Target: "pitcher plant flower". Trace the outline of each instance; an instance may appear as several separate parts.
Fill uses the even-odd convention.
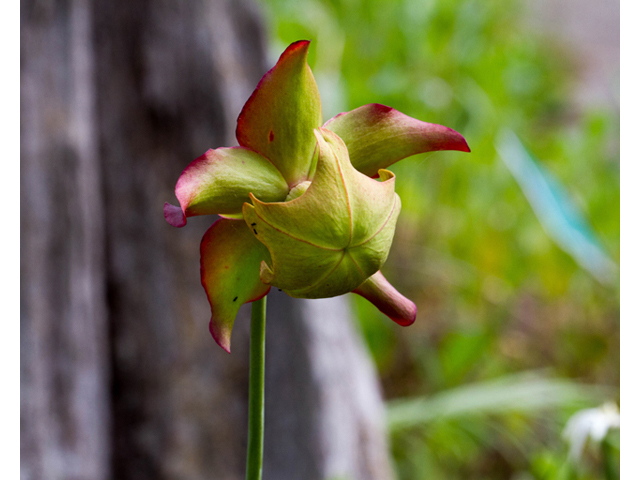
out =
[[[211,307],[210,331],[217,343],[229,353],[232,327],[240,305],[260,299],[274,286],[297,298],[325,298],[353,292],[363,296],[394,321],[403,326],[413,324],[417,307],[389,284],[380,271],[388,256],[401,206],[400,198],[395,192],[395,175],[386,168],[404,158],[418,153],[442,150],[470,151],[461,134],[449,128],[420,121],[384,105],[369,104],[335,116],[323,124],[319,92],[307,60],[309,41],[298,41],[288,47],[271,70],[265,74],[244,106],[238,118],[236,136],[240,146],[211,149],[188,165],[178,179],[175,190],[180,207],[165,203],[163,216],[174,227],[183,227],[190,216],[216,214],[220,216],[205,234],[201,243],[201,279]]]

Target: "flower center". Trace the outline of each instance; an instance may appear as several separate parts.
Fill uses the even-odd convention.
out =
[[[293,200],[303,195],[309,187],[312,181],[303,181],[292,188],[285,199],[285,203],[286,202]]]

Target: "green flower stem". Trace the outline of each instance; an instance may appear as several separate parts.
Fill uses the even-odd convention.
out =
[[[263,450],[264,424],[264,386],[265,364],[266,296],[252,303],[250,350],[249,406],[247,462],[246,473],[246,480],[261,480],[262,476]]]
[[[616,470],[614,465],[613,450],[611,446],[606,439],[602,439],[601,448],[603,463],[604,478],[607,480],[612,480],[620,478],[620,474]]]

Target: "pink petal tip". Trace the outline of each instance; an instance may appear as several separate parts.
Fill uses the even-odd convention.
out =
[[[167,201],[164,205],[164,216],[166,221],[171,225],[177,228],[180,228],[185,226],[187,222],[186,216],[181,208],[170,204]]]
[[[229,354],[231,353],[230,348],[230,336],[220,335],[215,331],[215,327],[213,321],[210,321],[209,326],[209,330],[213,338],[218,345]]]
[[[379,309],[384,314],[401,326],[407,326],[412,325],[415,321],[417,313],[417,308],[415,304],[397,291],[384,277],[381,272],[377,272],[355,290],[353,292],[367,299]]]

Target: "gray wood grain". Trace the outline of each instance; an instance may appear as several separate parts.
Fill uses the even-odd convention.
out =
[[[58,0],[49,2],[22,1],[21,271],[22,479],[74,479],[242,479],[244,474],[248,378],[248,306],[243,307],[236,323],[230,356],[215,345],[208,332],[209,309],[199,276],[199,241],[213,218],[192,218],[184,229],[173,229],[163,220],[162,203],[173,200],[173,188],[182,168],[207,149],[233,144],[236,115],[266,69],[261,17],[253,4],[243,1]],[[379,480],[391,478],[383,428],[382,403],[375,374],[343,298],[304,302],[276,293],[269,296],[265,480],[350,478]]]
[[[77,0],[73,2],[22,2],[21,113],[21,363],[22,479],[108,479],[109,447],[109,369],[104,257],[104,206],[100,192],[100,160],[98,156],[95,96],[91,9],[88,1]]]

